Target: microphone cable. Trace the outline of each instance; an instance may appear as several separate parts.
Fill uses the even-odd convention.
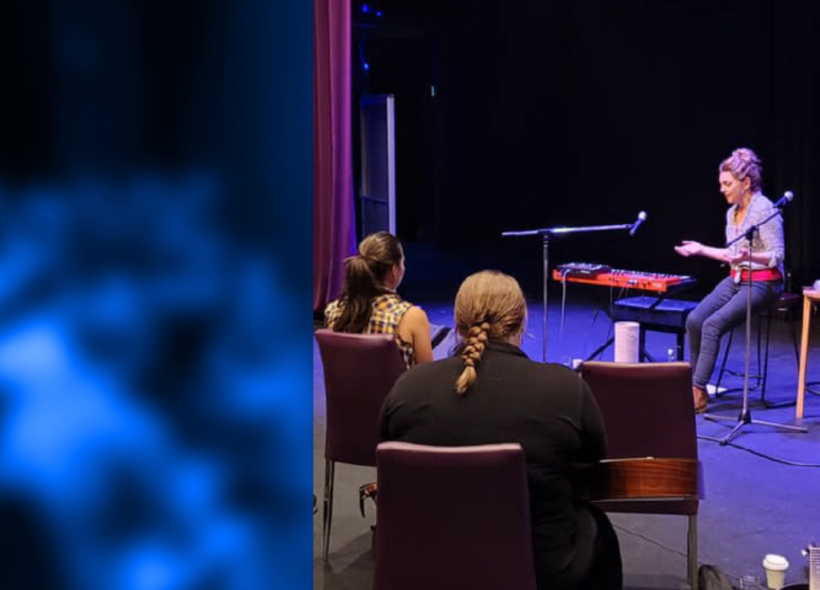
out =
[[[776,457],[739,444],[729,441],[722,443],[724,446],[731,446],[737,449],[747,452],[751,454],[773,462],[790,466],[812,468],[820,468],[820,463],[805,463]],[[705,441],[721,443],[722,439],[705,435],[697,435],[696,439]]]

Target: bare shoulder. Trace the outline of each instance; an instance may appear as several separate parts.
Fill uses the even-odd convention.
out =
[[[407,321],[413,324],[419,325],[424,324],[429,324],[429,320],[425,311],[419,306],[414,305],[408,309],[404,316]]]
[[[417,306],[412,306],[405,313],[400,323],[399,330],[400,333],[404,332],[412,342],[414,347],[415,359],[415,364],[422,364],[433,360],[433,356],[430,337],[431,329],[427,315],[423,309]]]

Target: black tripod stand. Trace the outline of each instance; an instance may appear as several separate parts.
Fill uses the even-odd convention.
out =
[[[760,424],[793,431],[806,433],[808,429],[798,426],[781,424],[753,419],[748,405],[750,350],[751,326],[751,319],[752,269],[752,244],[755,232],[763,225],[781,213],[777,209],[773,214],[757,225],[753,225],[742,235],[728,242],[726,246],[729,247],[740,240],[746,238],[748,245],[747,294],[745,334],[745,349],[743,395],[743,404],[735,426],[726,436],[719,440],[720,445],[725,445],[738,434],[744,425],[751,424]],[[705,414],[704,418],[714,421],[733,421],[734,419],[729,417],[710,414]],[[742,272],[738,270],[742,276]]]
[[[548,326],[548,291],[549,269],[549,242],[551,236],[578,233],[620,230],[629,230],[630,237],[646,219],[648,214],[641,210],[636,221],[630,224],[606,225],[578,227],[565,227],[543,228],[531,230],[515,231],[507,231],[502,233],[502,237],[511,237],[540,235],[543,239],[543,304],[542,337],[543,341],[542,358],[543,362],[547,362]]]

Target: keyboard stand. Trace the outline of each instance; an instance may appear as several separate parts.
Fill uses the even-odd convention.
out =
[[[548,337],[548,321],[549,315],[548,310],[549,259],[548,254],[550,237],[569,234],[621,230],[629,230],[631,235],[646,218],[645,212],[641,212],[635,222],[628,224],[605,225],[578,227],[565,227],[543,228],[530,230],[501,232],[503,237],[526,236],[538,235],[542,237],[543,292],[543,302],[542,337],[543,341],[542,358],[544,362],[548,361],[547,347]]]

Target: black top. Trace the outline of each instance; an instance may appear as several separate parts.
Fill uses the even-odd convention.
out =
[[[590,389],[577,373],[562,366],[531,361],[517,346],[491,340],[481,359],[476,382],[462,396],[455,392],[455,381],[464,368],[459,356],[414,367],[400,377],[386,399],[381,413],[380,428],[381,439],[440,446],[455,446],[517,442],[522,445],[527,463],[535,553],[542,558],[551,552],[553,567],[560,569],[572,557],[576,530],[572,464],[598,461],[604,457],[606,444],[602,416]]]

